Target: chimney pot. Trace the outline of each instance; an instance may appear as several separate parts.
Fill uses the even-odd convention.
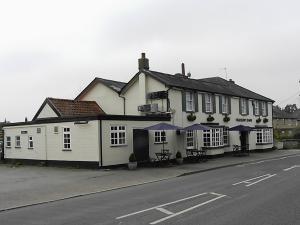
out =
[[[182,75],[186,76],[185,75],[185,67],[184,63],[181,64],[182,70]]]
[[[142,52],[141,57],[142,58],[138,59],[138,64],[139,70],[144,70],[142,69],[149,70],[149,61],[146,57],[146,55],[147,54],[143,53]]]

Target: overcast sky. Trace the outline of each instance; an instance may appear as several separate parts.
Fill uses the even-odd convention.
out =
[[[23,121],[25,117],[32,118],[46,97],[75,98],[95,76],[127,82],[138,70],[137,60],[141,52],[145,52],[150,61],[150,69],[173,74],[180,71],[180,63],[185,62],[187,71],[191,72],[193,78],[200,78],[218,76],[225,78],[225,72],[223,68],[227,68],[228,78],[233,79],[236,83],[265,96],[273,99],[282,106],[292,102],[300,105],[300,12],[300,2],[287,0],[282,1],[270,0],[187,0],[183,1],[157,0],[84,1],[51,0],[1,1],[0,14],[0,74],[1,78],[0,95],[0,120]]]

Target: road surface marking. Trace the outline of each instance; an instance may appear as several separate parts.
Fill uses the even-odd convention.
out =
[[[300,167],[300,165],[295,165],[293,166],[292,166],[288,168],[284,169],[284,171],[288,171],[295,168]]]
[[[118,217],[115,219],[120,219],[131,216],[142,213],[148,211],[153,210],[158,208],[162,208],[162,207],[174,204],[180,202],[195,198],[200,196],[208,194],[206,191],[205,193],[203,193],[195,195],[185,198],[181,199],[171,202],[156,206],[146,209],[132,213]]]
[[[262,181],[270,178],[277,175],[278,174],[267,174],[260,176],[246,180],[233,184],[231,185],[246,184],[245,186],[248,187],[258,183]]]
[[[116,218],[117,220],[135,215],[146,212],[152,210],[157,210],[168,215],[168,216],[152,222],[149,224],[157,224],[169,219],[187,212],[197,208],[215,201],[221,198],[226,197],[226,195],[221,194],[213,192],[206,192],[204,193],[203,193],[191,196],[185,198],[170,202],[156,206],[146,209],[128,214],[121,216]],[[178,212],[176,212],[174,213],[162,207],[166,206],[171,205],[185,201],[199,197],[204,195],[212,195],[217,196],[214,198],[209,200],[193,206],[191,207]]]
[[[172,218],[174,217],[182,214],[197,208],[212,202],[224,197],[226,197],[226,195],[222,195],[218,194],[219,196],[217,197],[202,203],[198,204],[194,206],[181,211],[173,214],[173,215],[168,216],[163,218],[150,223],[152,225],[154,225],[162,222]]]
[[[242,164],[240,165],[235,166],[238,167],[243,167],[248,165],[252,165],[259,164],[266,162],[275,161],[281,160],[293,157],[300,157],[300,155],[292,155],[290,156],[286,156],[274,159],[268,159],[255,162]]]
[[[155,209],[157,210],[168,215],[172,215],[175,213],[168,211],[170,210],[167,210],[163,208],[162,208],[159,207]]]

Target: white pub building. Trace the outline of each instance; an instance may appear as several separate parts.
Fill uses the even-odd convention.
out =
[[[47,98],[31,121],[7,124],[4,128],[5,139],[4,152],[5,159],[10,159],[34,162],[87,164],[98,167],[128,163],[129,156],[133,151],[139,161],[145,161],[155,157],[155,153],[161,151],[164,139],[164,146],[171,151],[173,158],[178,151],[185,155],[186,149],[195,148],[196,143],[210,155],[218,155],[233,151],[233,145],[248,144],[250,151],[273,148],[272,107],[274,101],[268,98],[235,84],[234,81],[216,77],[198,79],[190,74],[186,74],[183,63],[181,73],[175,74],[169,74],[150,70],[148,60],[143,53],[139,61],[139,71],[126,83],[99,78],[95,78],[75,99],[65,99]],[[186,127],[193,124],[198,123],[208,126],[213,129],[202,131],[148,131],[143,128],[160,123],[164,122],[181,127]],[[228,131],[228,129],[238,125],[243,125],[253,127],[255,131],[247,132]]]

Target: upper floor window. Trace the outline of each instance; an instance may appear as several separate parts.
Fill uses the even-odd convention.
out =
[[[111,141],[111,145],[114,146],[126,145],[126,126],[124,125],[116,125],[112,126],[111,127],[110,131],[111,133],[110,137]]]
[[[193,111],[195,110],[195,106],[194,108],[195,104],[194,93],[190,92],[186,92],[186,111]]]
[[[240,101],[241,105],[241,113],[242,115],[246,115],[247,113],[247,99],[243,98],[241,98],[241,103]]]
[[[63,130],[63,149],[68,150],[72,149],[71,148],[71,135],[70,128],[66,127],[64,127]]]
[[[256,99],[253,104],[254,109],[253,112],[254,110],[254,115],[259,115],[259,103]]]
[[[221,106],[222,110],[222,113],[227,114],[228,114],[229,110],[228,112],[228,97],[224,96],[221,97],[222,102]]]
[[[262,110],[262,116],[267,116],[267,107],[266,109],[267,105],[266,107],[266,102],[262,102],[261,104]]]
[[[213,112],[213,108],[212,95],[208,94],[205,94],[205,106],[204,104],[205,108],[205,112]]]
[[[154,143],[165,143],[166,141],[166,135],[165,131],[155,131],[154,136]]]
[[[21,146],[21,140],[20,136],[15,136],[15,146],[16,148],[20,148]]]
[[[6,148],[11,148],[11,137],[10,136],[6,136]]]

